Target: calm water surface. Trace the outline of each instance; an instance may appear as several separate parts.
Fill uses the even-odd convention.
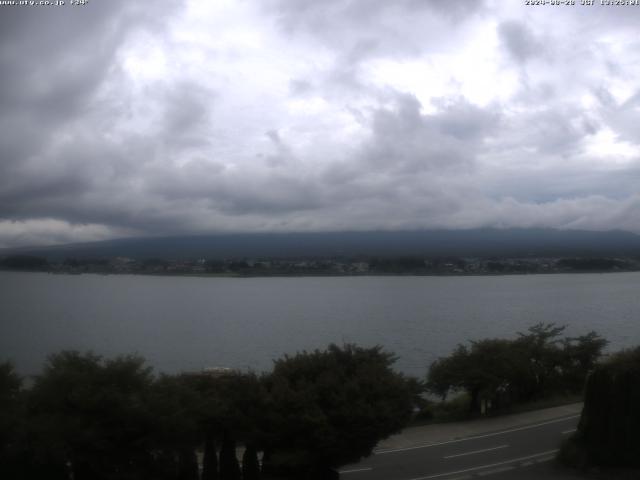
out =
[[[433,358],[448,354],[457,343],[487,337],[510,337],[539,321],[568,324],[567,334],[578,335],[594,329],[610,340],[612,349],[640,344],[640,273],[455,277],[211,278],[134,276],[66,275],[0,272],[0,360],[11,359],[23,374],[38,372],[47,355],[69,347],[109,355],[134,352],[143,355],[158,371],[173,372],[219,366],[259,370],[269,369],[274,358],[303,349],[323,348],[330,343],[355,342],[363,346],[382,345],[399,356],[396,369],[422,377]]]

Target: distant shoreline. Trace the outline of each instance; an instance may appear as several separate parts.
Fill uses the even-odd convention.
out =
[[[531,272],[501,272],[492,273],[486,272],[474,273],[470,272],[464,273],[405,273],[401,272],[395,273],[340,273],[336,272],[318,273],[283,273],[261,274],[218,273],[184,273],[170,272],[164,273],[156,272],[152,273],[142,272],[63,272],[40,270],[0,269],[0,272],[21,273],[44,273],[52,275],[69,276],[85,275],[108,276],[117,276],[124,275],[158,277],[218,278],[317,278],[370,277],[486,277],[519,276],[576,274],[605,274],[638,273],[640,270],[627,270],[559,271]]]
[[[53,261],[45,257],[15,255],[0,259],[0,269],[15,271],[44,272],[55,274],[131,274],[165,276],[187,276],[235,278],[264,277],[324,277],[363,276],[476,276],[521,275],[557,273],[607,273],[640,271],[640,257],[548,257],[544,256],[512,257],[434,257],[412,256],[374,257],[296,257],[286,258],[274,257],[213,259],[201,258],[180,259],[123,257],[95,258],[71,257],[61,261]]]

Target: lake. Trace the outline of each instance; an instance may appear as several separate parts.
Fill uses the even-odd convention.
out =
[[[400,276],[362,277],[212,278],[120,275],[55,275],[43,273],[0,272],[0,360],[11,359],[22,374],[38,373],[47,355],[64,349],[92,350],[101,355],[136,353],[143,355],[158,372],[198,371],[204,367],[223,366],[260,371],[270,369],[273,359],[305,349],[325,348],[329,343],[353,342],[363,346],[381,345],[398,355],[396,370],[423,377],[431,361],[450,352],[457,343],[488,337],[512,337],[537,322],[554,322],[568,325],[567,334],[576,335],[595,330],[611,342],[611,350],[640,344],[640,273],[421,277]]]

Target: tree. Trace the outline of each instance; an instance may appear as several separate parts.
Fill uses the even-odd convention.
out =
[[[29,396],[29,409],[30,423],[35,444],[34,459],[36,465],[46,472],[46,478],[67,478],[70,473],[78,480],[116,479],[139,475],[148,470],[150,461],[148,445],[148,434],[153,419],[148,415],[145,397],[152,380],[151,369],[145,366],[143,359],[133,356],[119,357],[110,361],[90,353],[82,354],[71,350],[50,356],[42,375],[37,377]]]
[[[613,356],[606,362],[597,366],[587,380],[584,406],[576,433],[561,449],[561,458],[579,466],[594,465],[629,467],[640,467],[640,411],[638,407],[640,403],[640,346],[635,349],[624,351]]]
[[[414,384],[391,369],[395,356],[383,351],[381,347],[363,348],[348,344],[341,347],[332,344],[325,351],[304,352],[276,360],[272,374],[264,380],[269,396],[270,435],[265,440],[265,453],[263,464],[266,471],[292,475],[298,478],[315,478],[330,469],[359,459],[370,454],[377,442],[404,427],[411,417],[415,396]]]
[[[602,355],[608,341],[598,335],[594,330],[584,335],[564,339],[562,343],[563,358],[562,365],[562,379],[565,386],[571,391],[581,391],[584,387],[586,379],[589,373],[593,371]]]
[[[49,265],[45,258],[28,255],[11,255],[0,261],[0,266],[13,270],[45,270]]]
[[[211,431],[206,431],[205,434],[203,461],[202,480],[218,480],[218,461],[217,456],[215,434]]]
[[[245,450],[243,454],[242,465],[242,476],[243,480],[260,480],[260,467],[257,456],[257,451],[255,446],[251,444],[247,444]]]
[[[24,428],[24,412],[22,408],[22,378],[16,373],[12,364],[8,362],[0,363],[0,477],[9,479],[18,478],[20,466],[24,461],[23,440],[21,432]]]
[[[240,468],[236,454],[236,442],[229,432],[225,432],[222,442],[222,447],[220,453],[220,480],[241,480],[241,473]]]
[[[453,390],[464,388],[464,376],[469,368],[469,352],[466,346],[462,345],[458,345],[454,351],[447,357],[442,357],[436,360],[430,365],[428,373],[426,386],[428,391],[441,397],[442,401],[445,401],[449,393]]]
[[[559,338],[567,326],[558,326],[554,323],[547,323],[541,322],[530,327],[526,333],[518,332],[519,338],[516,344],[526,358],[528,367],[526,374],[520,377],[519,386],[520,396],[525,400],[529,400],[542,397],[549,390],[557,389],[561,384],[560,377],[562,372],[561,368],[564,356],[559,346],[563,341]]]
[[[470,349],[463,345],[459,345],[450,356],[439,359],[431,365],[428,375],[427,388],[433,393],[440,395],[444,399],[451,390],[465,390],[469,395],[469,411],[473,414],[482,412],[482,405],[492,404],[496,406],[500,403],[511,403],[515,394],[514,387],[517,379],[522,373],[523,360],[521,354],[512,341],[500,339],[487,339],[471,342]]]
[[[469,346],[459,345],[449,356],[441,358],[431,364],[427,378],[427,390],[445,399],[449,392],[459,390],[466,391],[470,398],[469,413],[481,413],[483,405],[491,404],[494,409],[539,398],[556,393],[564,394],[580,392],[587,374],[593,369],[607,342],[594,332],[574,338],[559,338],[566,328],[552,323],[538,323],[514,340],[504,339],[486,339],[478,341],[471,341]]]
[[[255,448],[261,444],[265,429],[263,416],[266,407],[265,392],[259,378],[255,374],[232,371],[223,373],[206,373],[185,376],[192,390],[197,393],[200,399],[200,404],[196,409],[200,431],[204,437],[203,480],[212,480],[218,478],[216,470],[218,466],[216,455],[216,444],[221,444],[219,465],[220,469],[219,478],[224,479],[238,477],[240,469],[235,453],[235,446],[238,441]]]
[[[198,479],[197,462],[195,455],[196,447],[202,442],[201,414],[203,401],[198,391],[193,388],[187,375],[162,375],[152,386],[148,401],[149,411],[155,420],[151,430],[152,448],[157,459],[154,466],[155,474],[168,479],[193,480]]]

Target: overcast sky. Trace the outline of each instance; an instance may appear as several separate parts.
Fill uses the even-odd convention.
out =
[[[0,246],[61,243],[119,237],[191,233],[500,227],[537,227],[640,230],[640,6],[525,6],[523,0],[233,0],[147,2],[90,0],[86,6],[42,7],[0,6]]]

